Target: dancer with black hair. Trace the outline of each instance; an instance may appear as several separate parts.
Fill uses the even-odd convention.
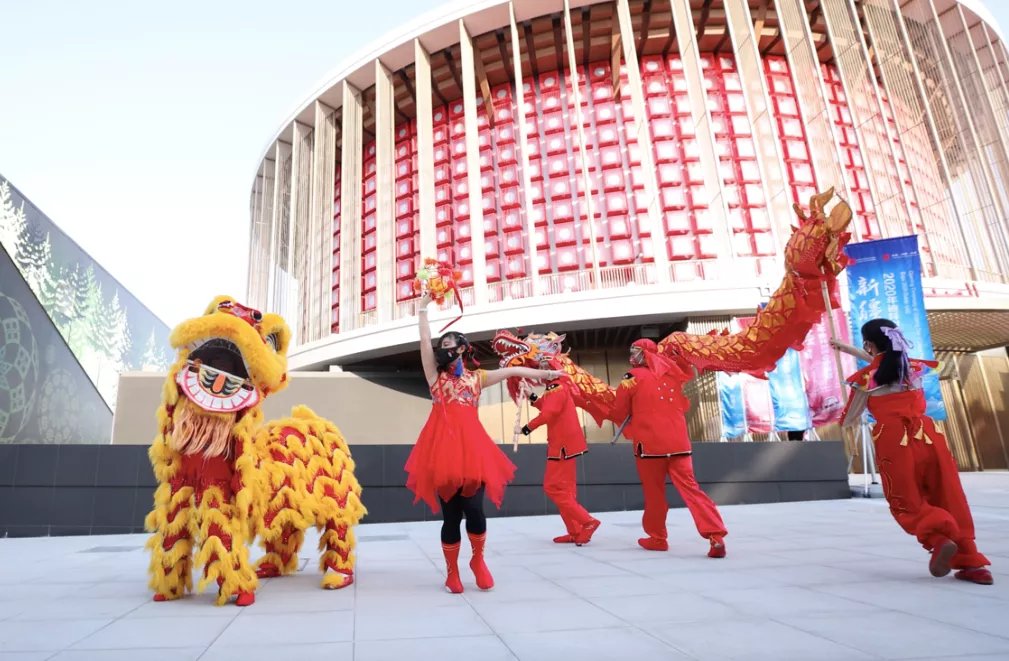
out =
[[[858,423],[866,407],[876,420],[873,430],[874,445],[885,496],[896,521],[908,533],[914,535],[930,554],[929,570],[933,576],[941,577],[956,569],[955,578],[984,585],[993,584],[988,559],[976,549],[972,516],[959,477],[958,468],[945,439],[926,412],[926,403],[922,388],[922,378],[928,369],[938,367],[936,362],[908,358],[908,351],[912,346],[894,322],[886,319],[874,319],[862,325],[863,350],[832,340],[834,348],[871,364],[846,379],[853,392],[841,422],[846,426]]]
[[[514,367],[486,371],[479,368],[471,345],[463,333],[447,332],[433,345],[426,311],[431,299],[426,295],[420,299],[419,320],[421,361],[433,399],[432,410],[406,463],[407,486],[415,495],[415,503],[422,499],[436,513],[441,510],[443,518],[441,541],[447,568],[446,589],[452,593],[463,593],[463,587],[458,568],[461,539],[460,526],[464,518],[473,553],[470,563],[478,588],[488,591],[495,584],[484,560],[486,529],[483,501],[485,494],[497,507],[501,506],[506,486],[513,478],[516,468],[489,436],[479,420],[478,405],[482,389],[513,377],[542,381],[554,380],[562,375],[561,371]]]

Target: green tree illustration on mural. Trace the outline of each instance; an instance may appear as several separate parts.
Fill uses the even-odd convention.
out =
[[[16,259],[18,251],[20,237],[26,222],[23,206],[15,207],[9,183],[5,180],[0,180],[0,242],[12,259]]]
[[[145,347],[140,367],[142,371],[162,371],[168,368],[168,359],[163,346],[157,339],[155,331],[152,329],[147,341]]]
[[[18,251],[15,261],[25,280],[36,296],[40,297],[44,284],[49,275],[48,266],[51,260],[51,249],[49,234],[33,223],[24,223],[21,228],[21,232],[18,239]]]
[[[126,364],[126,355],[132,345],[132,340],[126,310],[121,306],[118,289],[103,311],[103,343],[106,353],[115,366],[117,370],[121,370]]]

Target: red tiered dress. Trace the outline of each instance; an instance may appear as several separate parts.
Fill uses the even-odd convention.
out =
[[[464,497],[472,496],[483,484],[487,496],[497,507],[501,506],[506,486],[514,478],[516,467],[486,432],[479,419],[478,404],[486,372],[464,370],[459,377],[441,371],[431,389],[433,404],[431,412],[405,465],[408,474],[407,486],[415,495],[414,503],[424,500],[436,514],[440,509],[439,497],[447,501],[460,491]]]

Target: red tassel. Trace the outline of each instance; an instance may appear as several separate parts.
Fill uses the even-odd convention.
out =
[[[446,329],[447,329],[462,318],[464,311],[464,307],[462,299],[458,289],[458,286],[453,279],[451,286],[451,289],[454,293],[456,299],[459,305],[460,311],[460,315],[451,321],[442,328],[438,333],[444,333]]]

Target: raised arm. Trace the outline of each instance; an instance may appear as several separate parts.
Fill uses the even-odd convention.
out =
[[[561,370],[544,370],[522,367],[508,367],[487,371],[485,374],[483,386],[487,387],[499,383],[509,378],[523,378],[540,381],[546,381],[558,378],[564,374]]]
[[[427,313],[427,308],[431,300],[429,296],[425,294],[418,300],[418,323],[420,338],[420,349],[422,365],[426,379],[429,385],[433,385],[436,380],[438,375],[430,328]]]
[[[836,350],[849,355],[853,356],[858,359],[865,362],[872,362],[872,356],[863,350],[853,346],[832,339],[830,342],[831,346]]]

